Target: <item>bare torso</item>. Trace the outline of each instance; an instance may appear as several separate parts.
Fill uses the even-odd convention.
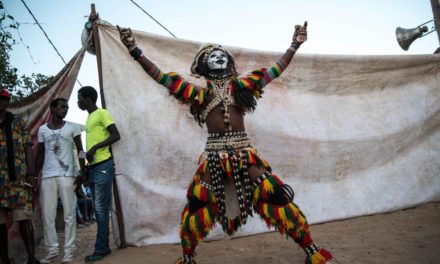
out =
[[[223,114],[220,105],[211,111],[206,120],[206,125],[209,133],[225,133]],[[244,120],[244,113],[242,109],[238,106],[230,105],[228,108],[230,116],[232,127],[232,131],[236,132],[237,131],[245,131]],[[258,176],[262,175],[265,171],[265,169],[256,166],[252,166],[248,169],[249,171],[250,180],[255,181]],[[202,181],[206,182],[210,184],[212,183],[211,177],[208,172],[202,177]]]
[[[206,119],[206,125],[209,133],[222,133],[226,132],[224,126],[224,120],[222,111],[220,105],[216,106],[209,114]],[[244,113],[242,109],[237,106],[231,105],[227,107],[230,115],[230,118],[232,126],[232,132],[241,131],[245,131],[244,122]]]

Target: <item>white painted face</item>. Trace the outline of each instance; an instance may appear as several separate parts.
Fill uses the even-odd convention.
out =
[[[226,69],[228,64],[228,58],[226,54],[221,50],[215,50],[209,54],[207,61],[208,68],[211,70],[219,70]]]

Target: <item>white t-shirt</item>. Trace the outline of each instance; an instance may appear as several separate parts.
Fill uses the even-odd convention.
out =
[[[76,157],[74,139],[77,136],[81,134],[80,128],[76,124],[66,121],[64,125],[61,129],[52,130],[45,124],[41,126],[38,131],[38,143],[44,143],[45,150],[44,165],[43,163],[42,176],[44,178],[58,176],[77,176],[78,172],[78,163]]]

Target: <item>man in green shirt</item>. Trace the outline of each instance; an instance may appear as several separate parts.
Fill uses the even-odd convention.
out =
[[[90,186],[95,211],[97,226],[97,233],[94,252],[85,258],[86,262],[91,262],[103,259],[107,255],[111,253],[109,245],[109,209],[111,204],[112,182],[115,175],[114,162],[110,148],[112,144],[120,139],[120,135],[110,113],[106,110],[96,106],[97,96],[96,90],[90,86],[85,86],[78,90],[78,107],[82,110],[86,110],[89,114],[86,124],[86,156],[88,163],[87,175]]]

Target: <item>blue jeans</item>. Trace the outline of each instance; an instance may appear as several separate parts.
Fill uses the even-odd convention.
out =
[[[93,203],[95,208],[95,212],[97,227],[97,233],[95,245],[95,252],[104,254],[110,252],[109,241],[109,215],[112,198],[112,183],[115,176],[115,165],[113,159],[109,159],[103,163],[88,169],[88,175]]]

